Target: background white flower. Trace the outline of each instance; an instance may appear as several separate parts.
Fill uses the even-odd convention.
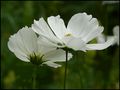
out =
[[[13,35],[9,38],[8,45],[9,50],[13,52],[16,56],[18,58],[23,61],[28,62],[32,62],[32,63],[37,65],[46,64],[51,67],[52,67],[56,68],[62,66],[54,62],[61,62],[65,61],[65,51],[63,50],[57,49],[51,45],[43,41],[41,37],[38,38],[36,34],[30,29],[32,28],[25,27],[21,29],[17,32],[17,33]],[[69,61],[72,56],[69,52],[68,57]]]
[[[110,36],[106,36],[103,34],[99,35],[97,38],[97,42],[99,43],[103,43],[107,40],[106,39],[110,38],[114,38],[114,40],[112,45],[116,44],[116,42],[118,46],[119,44],[119,26],[117,24],[113,29],[113,37],[112,35]]]
[[[116,40],[115,44],[117,41],[118,46],[119,44],[119,26],[118,25],[113,28],[113,33],[116,39],[114,40]]]
[[[64,23],[64,21],[60,18],[59,14],[58,16],[52,16],[48,17],[47,22],[48,20],[48,24],[47,24],[43,18],[40,18],[39,21],[34,20],[34,24],[32,24],[32,29],[38,34],[43,36],[44,40],[54,45],[54,46],[61,47],[66,47],[71,48],[75,50],[80,50],[84,51],[89,50],[100,50],[104,49],[108,47],[113,43],[114,39],[115,38],[109,38],[105,43],[99,44],[88,44],[89,42],[98,36],[102,33],[104,28],[101,26],[99,26],[99,24],[96,18],[92,18],[92,15],[88,15],[85,13],[80,13],[73,15],[68,23],[67,28]],[[49,24],[49,27],[48,25]]]
[[[96,38],[98,43],[104,43],[106,41],[105,36],[104,34],[101,34]]]
[[[103,6],[104,5],[109,4],[115,4],[120,2],[116,0],[117,1],[102,1]]]

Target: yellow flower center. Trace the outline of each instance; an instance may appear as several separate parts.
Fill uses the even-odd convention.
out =
[[[72,36],[72,34],[68,33],[64,35],[67,36],[65,37]]]

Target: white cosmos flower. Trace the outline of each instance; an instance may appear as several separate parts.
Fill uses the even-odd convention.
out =
[[[104,34],[100,34],[97,38],[97,42],[99,43],[103,43],[107,40],[105,39],[114,38],[114,40],[112,45],[116,44],[116,42],[118,46],[119,44],[119,26],[117,24],[113,29],[113,36],[105,36]]]
[[[65,25],[63,19],[61,19],[59,15],[57,16],[51,16],[47,18],[48,25],[43,18],[40,18],[39,21],[34,20],[34,24],[32,24],[32,29],[37,33],[40,35],[42,35],[45,41],[48,42],[53,45],[59,47],[63,48],[66,47],[71,48],[75,50],[80,50],[84,51],[89,50],[101,50],[106,48],[110,46],[114,40],[114,38],[109,38],[105,43],[99,44],[88,44],[88,43],[102,33],[104,28],[101,25],[100,27],[97,19],[92,17],[92,15],[88,15],[85,13],[80,13],[73,15],[68,23],[67,28]]]
[[[48,66],[56,68],[62,66],[54,62],[61,62],[65,61],[65,51],[63,50],[57,49],[54,47],[50,45],[43,41],[41,37],[38,38],[36,34],[30,29],[32,28],[25,27],[21,29],[17,32],[17,33],[13,35],[9,38],[8,45],[9,50],[13,52],[16,56],[18,58],[23,61],[28,62],[30,62],[37,65],[47,64]],[[69,53],[68,58],[69,59],[73,56]]]

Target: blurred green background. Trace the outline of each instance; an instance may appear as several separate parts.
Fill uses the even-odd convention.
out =
[[[38,20],[41,16],[45,18],[45,21],[48,16],[54,15],[58,15],[59,14],[64,20],[66,25],[68,24],[67,23],[71,17],[73,15],[80,12],[86,12],[87,14],[91,14],[94,16],[93,17],[97,18],[102,26],[104,26],[104,34],[109,35],[113,35],[113,34],[112,30],[115,25],[119,25],[119,5],[118,3],[110,4],[103,4],[103,2],[99,1],[74,1],[76,2],[70,1],[68,2],[66,1],[16,1],[1,1],[1,87],[4,89],[28,89],[32,88],[33,64],[23,62],[15,57],[15,55],[8,50],[7,43],[10,36],[11,35],[15,33],[20,29],[25,26],[31,26],[31,23],[32,25],[34,19]],[[67,85],[66,87],[69,89],[86,89],[90,88],[101,89],[118,89],[119,87],[119,46],[115,45],[101,51],[87,51],[86,53],[82,52],[81,51],[77,52],[72,51],[73,55],[74,55],[72,59],[68,62]],[[36,87],[40,89],[62,89],[63,87],[64,71],[65,63],[61,63],[63,66],[59,68],[55,69],[47,66],[39,67],[37,70],[37,81]]]

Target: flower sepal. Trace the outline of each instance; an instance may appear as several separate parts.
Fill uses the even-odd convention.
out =
[[[68,52],[73,51],[74,51],[74,49],[67,47],[62,47],[64,48],[60,48],[58,49],[63,49],[65,51],[70,51]]]
[[[42,64],[44,61],[43,59],[42,61],[42,57],[45,55],[39,56],[34,53],[33,54],[29,56],[29,59],[31,63],[38,66]]]

